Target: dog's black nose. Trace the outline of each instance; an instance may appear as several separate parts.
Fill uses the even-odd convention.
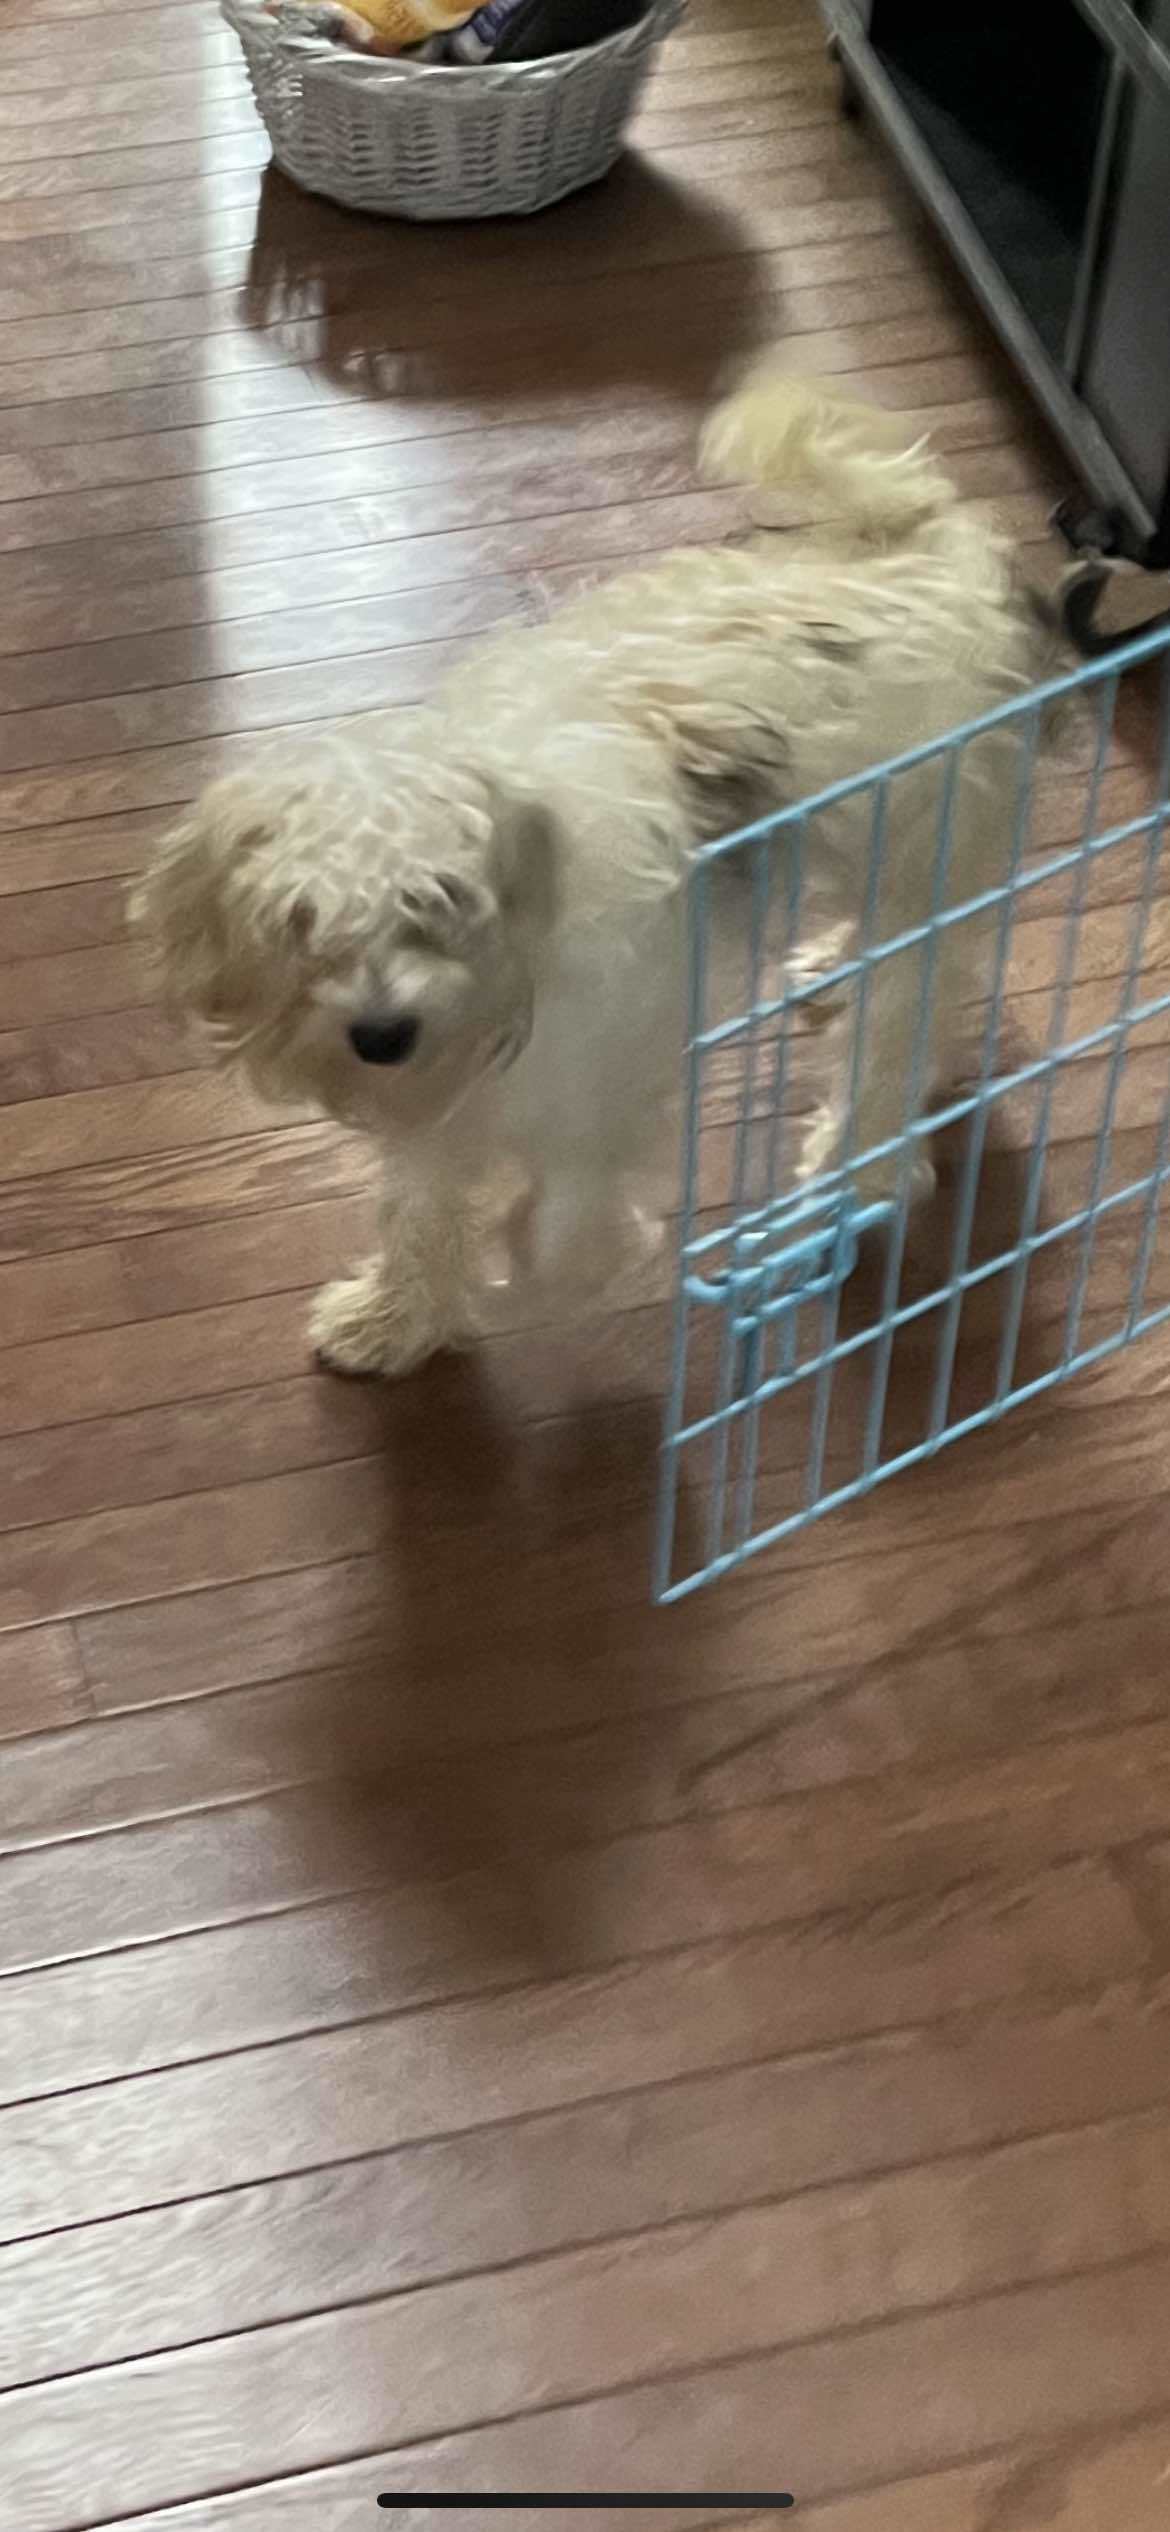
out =
[[[408,1014],[387,1022],[360,1021],[350,1026],[349,1037],[354,1051],[362,1061],[374,1065],[390,1066],[402,1063],[411,1055],[418,1041],[421,1024],[415,1016]]]

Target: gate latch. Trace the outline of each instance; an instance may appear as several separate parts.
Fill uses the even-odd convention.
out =
[[[896,1208],[891,1200],[861,1205],[848,1181],[839,1177],[780,1199],[763,1211],[742,1216],[730,1234],[730,1250],[722,1264],[709,1263],[715,1243],[694,1242],[684,1278],[688,1299],[729,1311],[735,1333],[748,1338],[763,1325],[828,1294],[845,1283],[855,1267],[861,1233],[890,1218]]]

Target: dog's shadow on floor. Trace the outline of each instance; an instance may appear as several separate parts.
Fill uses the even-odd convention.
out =
[[[628,1947],[623,1836],[652,1822],[672,1775],[672,1706],[685,1700],[688,1663],[701,1678],[702,1653],[650,1607],[649,1540],[660,1425],[658,1388],[617,1381],[608,1400],[533,1417],[495,1388],[490,1345],[481,1356],[440,1360],[400,1387],[364,1387],[356,1404],[381,1437],[368,1477],[379,1498],[383,1543],[366,1570],[365,1649],[340,1674],[331,1719],[330,1776],[318,1786],[321,1833],[344,1853],[346,1882],[362,1892],[361,1942],[381,1947],[386,1968],[415,1966],[456,1988],[558,1975],[610,1961]]]
[[[490,399],[492,409],[525,400],[544,413],[557,394],[590,396],[628,382],[691,390],[699,401],[778,330],[774,294],[735,285],[736,262],[745,244],[739,224],[706,195],[676,182],[631,154],[600,188],[556,206],[538,221],[419,226],[364,217],[302,193],[272,165],[264,173],[240,311],[244,321],[332,387],[368,402],[435,403]],[[628,239],[635,233],[641,250],[631,270]]]

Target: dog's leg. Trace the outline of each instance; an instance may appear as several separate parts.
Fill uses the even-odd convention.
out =
[[[950,1041],[951,1003],[962,973],[957,958],[944,947],[937,953],[932,976],[921,947],[876,962],[870,972],[863,1010],[858,996],[843,1032],[845,1083],[813,1121],[802,1152],[799,1175],[803,1183],[857,1157],[850,1174],[863,1202],[882,1202],[903,1193],[912,1204],[926,1200],[934,1190],[935,1171],[924,1137],[916,1137],[908,1156],[904,1140],[907,1128],[926,1110]],[[930,1009],[924,1014],[924,997],[929,993]]]
[[[323,1366],[351,1376],[402,1375],[438,1351],[465,1342],[472,1324],[473,1236],[468,1206],[452,1178],[440,1169],[406,1173],[395,1168],[389,1172],[380,1217],[381,1246],[353,1273],[324,1286],[317,1296],[309,1323],[313,1345]]]
[[[521,1273],[548,1290],[581,1300],[595,1298],[655,1251],[663,1229],[637,1206],[607,1168],[581,1168],[573,1173],[546,1177],[533,1191],[513,1220],[514,1255]]]

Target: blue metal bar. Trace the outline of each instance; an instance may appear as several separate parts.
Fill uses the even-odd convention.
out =
[[[764,1204],[774,1203],[780,1146],[788,1087],[791,1029],[784,1005],[773,1073],[765,1170]],[[798,944],[808,837],[808,820],[800,815],[786,835],[784,957],[787,966]],[[741,1454],[740,1505],[747,1505],[748,1523],[754,1494],[759,1441],[757,1408],[749,1413]],[[758,1395],[767,1377],[768,1326],[763,1321],[744,1367],[744,1389],[750,1401]],[[796,1311],[781,1319],[777,1333],[779,1376],[788,1379],[795,1365],[799,1336]]]
[[[856,1113],[867,1017],[874,968],[881,945],[874,942],[880,883],[885,862],[889,819],[889,781],[881,774],[875,780],[866,886],[858,934],[859,948],[853,965],[858,975],[858,989],[854,1001],[846,1107],[847,1132],[851,1130]]]
[[[974,1225],[976,1195],[982,1169],[991,1104],[989,1092],[1005,1004],[1014,893],[1029,830],[1041,717],[1039,709],[1033,708],[1017,771],[1016,799],[1006,887],[999,913],[992,984],[985,1021],[978,1082],[955,1212],[946,1308],[940,1334],[928,1429],[932,1444],[942,1439],[950,1399],[962,1308],[962,1289],[958,1282],[967,1262]]]
[[[784,836],[785,906],[784,953],[786,968],[798,944],[805,869],[807,864],[808,820],[802,815],[797,817]],[[764,1201],[771,1204],[775,1195],[780,1144],[788,1082],[791,1035],[788,1026],[783,1026],[778,1038],[770,1101],[770,1124],[765,1175]],[[758,1015],[761,1021],[786,1017],[801,994],[789,984],[786,975],[786,990],[778,1001],[764,1005]]]
[[[687,1073],[682,1125],[681,1152],[682,1205],[671,1358],[662,1447],[662,1464],[654,1552],[654,1594],[659,1601],[667,1597],[673,1560],[680,1460],[686,1437],[682,1431],[687,1389],[687,1331],[691,1302],[682,1265],[691,1238],[697,1201],[703,1060],[699,1048],[705,1006],[708,928],[708,876],[701,866],[692,874],[687,942]]]
[[[1123,1063],[1136,1022],[1138,978],[1141,972],[1165,834],[1166,794],[1170,781],[1170,707],[1164,715],[1158,782],[1158,814],[1150,833],[1144,861],[1142,889],[1133,920],[1128,956],[1119,999],[1118,1025],[1109,1067],[1103,1111],[1099,1132],[1088,1209],[1089,1218],[1083,1231],[1077,1277],[1070,1300],[1066,1338],[1066,1355],[1075,1355],[1095,1251],[1096,1233],[1112,1149],[1117,1102],[1121,1086]]]
[[[1149,1275],[1159,1219],[1158,1200],[1160,1190],[1170,1176],[1170,1079],[1168,1081],[1160,1125],[1154,1165],[1148,1182],[1146,1203],[1131,1285],[1130,1298],[1122,1335],[1123,1341],[1128,1343],[1139,1331],[1139,1314]]]
[[[858,935],[860,971],[853,1008],[846,1100],[846,1136],[856,1115],[873,968],[870,953],[873,947],[881,880],[886,858],[889,802],[889,781],[879,774],[875,783],[866,884]],[[817,1367],[805,1491],[806,1504],[811,1507],[820,1493],[837,1357],[835,1352],[840,1309],[841,1282],[834,1282],[822,1302],[820,1363]],[[848,1164],[848,1147],[842,1154],[842,1165]]]
[[[932,924],[925,946],[926,958],[910,1073],[903,1105],[902,1146],[899,1156],[895,1211],[891,1222],[882,1290],[879,1340],[871,1376],[871,1393],[862,1453],[863,1475],[878,1465],[896,1328],[896,1313],[905,1253],[909,1207],[909,1178],[916,1150],[909,1130],[923,1101],[923,1075],[932,1022],[939,939],[938,917],[945,898],[954,843],[954,811],[959,773],[965,753],[960,744],[946,761],[932,884]],[[867,1163],[872,1166],[872,1154],[866,1154]]]
[[[1064,1043],[1068,1006],[1075,974],[1089,863],[1087,852],[1081,854],[1065,922],[1048,1038],[1049,1067],[1043,1082],[1023,1206],[1020,1251],[1009,1289],[996,1383],[996,1397],[1002,1399],[1010,1389],[1022,1322],[1028,1275],[1028,1244],[1039,1214],[1050,1137],[1053,1091],[1058,1067],[1066,1052]],[[1090,842],[1106,760],[1113,730],[1118,686],[1117,671],[1101,682],[1097,732],[1084,831],[1085,846]]]
[[[763,838],[751,848],[749,959],[749,1010],[758,1003],[770,900],[771,843]],[[759,1023],[753,1021],[749,1028],[734,1151],[732,1182],[732,1213],[737,1221],[745,1211]],[[761,1336],[754,1327],[743,1339],[730,1311],[725,1318],[720,1350],[719,1394],[724,1411],[735,1395],[743,1343],[742,1387],[750,1392],[760,1371]],[[725,1418],[713,1441],[714,1465],[708,1508],[708,1556],[716,1555],[721,1551],[731,1439],[736,1427]],[[742,1544],[749,1533],[753,1487],[751,1471],[741,1456],[737,1534]]]

